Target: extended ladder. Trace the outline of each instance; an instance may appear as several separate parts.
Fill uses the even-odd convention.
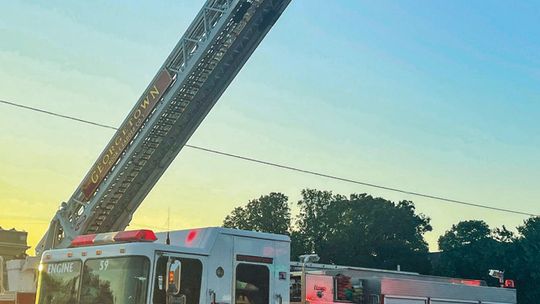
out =
[[[135,211],[224,91],[289,3],[291,0],[208,0],[171,53],[126,119],[68,202],[62,204],[54,217],[46,234],[40,242],[36,250],[40,255],[45,249],[67,247],[76,235],[122,230],[128,225]]]

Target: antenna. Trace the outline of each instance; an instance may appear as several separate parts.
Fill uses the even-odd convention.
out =
[[[166,244],[169,245],[170,245],[170,206],[168,207],[167,220],[167,231]]]

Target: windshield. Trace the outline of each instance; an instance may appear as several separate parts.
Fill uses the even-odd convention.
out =
[[[68,261],[52,263],[45,263],[40,266],[40,273],[37,298],[39,304],[128,304],[144,304],[146,300],[150,263],[148,258],[140,256],[132,256],[131,257],[88,259],[84,264],[80,261]]]
[[[69,304],[77,302],[81,265],[81,261],[68,261],[70,262],[44,263],[40,266],[40,277],[38,285],[38,293],[37,295],[38,303],[47,304]]]
[[[145,257],[123,257],[121,258],[108,258],[87,260],[84,265],[83,270],[82,283],[80,295],[80,304],[91,304],[95,303],[106,304],[144,304],[146,299],[149,270],[149,260]]]

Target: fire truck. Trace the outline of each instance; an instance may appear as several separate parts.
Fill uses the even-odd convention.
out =
[[[477,280],[467,280],[420,275],[416,273],[308,263],[310,261],[290,262],[290,241],[288,236],[216,227],[157,233],[147,230],[127,231],[77,236],[68,248],[45,251],[42,258],[38,283],[37,304],[98,303],[119,303],[142,304],[146,303],[217,304],[340,304],[464,304],[468,303],[485,304],[517,304],[515,290],[495,287],[487,287],[484,282]]]
[[[124,231],[138,207],[286,8],[291,0],[207,0],[193,21],[158,71],[133,108],[70,198],[60,206],[36,250],[40,259],[36,304],[86,303],[128,303],[235,304],[343,302],[348,303],[432,303],[443,304],[446,297],[451,303],[490,303],[515,304],[515,291],[472,286],[449,279],[445,281],[430,280],[417,274],[391,273],[382,271],[362,272],[358,269],[345,267],[329,269],[303,261],[298,282],[298,272],[290,262],[289,238],[285,236],[220,228],[206,228],[155,234],[149,230]],[[36,278],[32,269],[33,262],[30,258],[25,261],[10,261],[10,282],[19,282],[18,286],[8,286],[12,293],[0,295],[0,303],[26,304],[34,301],[19,296],[32,291]],[[424,280],[426,291],[411,291],[411,286],[420,286]],[[341,294],[353,294],[352,298],[342,298]],[[455,295],[470,294],[462,300]],[[435,283],[445,286],[433,290]],[[358,297],[360,289],[367,297]],[[349,278],[351,284],[345,284],[345,278]]]

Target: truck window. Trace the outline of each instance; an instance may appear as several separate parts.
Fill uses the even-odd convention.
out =
[[[202,268],[202,264],[200,260],[187,258],[174,258],[181,261],[181,271],[180,294],[186,296],[186,304],[199,304],[201,290]],[[169,258],[168,256],[161,256],[157,262],[154,283],[153,299],[152,303],[157,304],[164,304],[166,299],[165,282],[167,277],[167,262]]]
[[[67,304],[76,303],[77,301],[79,285],[79,279],[81,268],[81,261],[63,261],[65,262],[47,263],[40,264],[39,271],[38,292],[36,297],[39,304]]]
[[[150,264],[148,258],[140,256],[132,256],[128,257],[91,259],[85,261],[83,269],[80,300],[80,304],[90,304],[94,303],[107,304],[144,304],[146,300]]]
[[[290,278],[290,302],[301,302],[302,287],[301,276],[299,275],[292,275]]]
[[[263,265],[240,263],[236,268],[235,304],[265,304],[269,303],[269,281],[270,279],[268,267]]]

